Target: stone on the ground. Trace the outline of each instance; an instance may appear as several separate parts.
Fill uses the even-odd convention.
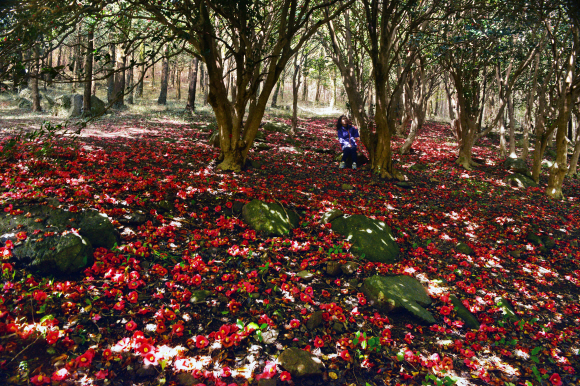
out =
[[[105,110],[106,105],[105,102],[104,102],[94,95],[91,95],[91,115],[98,115],[102,114]]]
[[[208,297],[212,294],[212,292],[208,290],[199,290],[193,292],[191,297],[189,301],[193,304],[203,302]]]
[[[18,107],[21,109],[31,109],[32,107],[32,101],[28,99],[24,98],[20,98],[19,100]]]
[[[179,373],[176,377],[177,381],[180,386],[192,386],[198,384],[197,380],[192,374],[185,372],[181,372],[183,373]]]
[[[357,272],[357,271],[359,264],[353,261],[350,261],[341,266],[341,268],[342,272],[346,275],[352,275]]]
[[[403,308],[427,323],[436,323],[432,314],[423,307],[431,304],[431,300],[426,290],[419,281],[409,276],[404,275],[396,276],[385,276],[375,275],[365,280],[363,285],[362,290],[370,304],[377,308],[388,312],[394,309]]]
[[[79,271],[92,262],[92,249],[102,247],[110,249],[120,241],[119,234],[106,216],[96,211],[86,211],[72,212],[46,205],[19,207],[24,212],[20,215],[14,215],[8,214],[0,216],[0,235],[10,235],[22,231],[26,233],[28,237],[25,243],[16,246],[14,252],[22,266],[46,273],[67,274]],[[70,233],[70,227],[78,230],[78,237]],[[52,236],[44,236],[45,232],[53,232]],[[85,254],[89,255],[87,260]],[[66,262],[67,258],[71,262]],[[46,260],[46,264],[41,263]]]
[[[350,191],[355,189],[354,188],[352,185],[348,184],[342,184],[341,187],[342,190]]]
[[[263,129],[266,131],[272,132],[276,132],[288,134],[291,132],[291,126],[287,124],[280,122],[268,122],[263,125]]]
[[[519,320],[519,319],[515,313],[514,309],[507,299],[503,297],[500,296],[495,298],[495,302],[497,306],[501,308],[504,316],[505,317],[510,320],[515,322]]]
[[[412,189],[413,187],[414,186],[405,181],[398,181],[400,182],[396,182],[395,185],[401,188],[406,189]]]
[[[424,164],[416,163],[410,167],[411,170],[418,171],[423,171],[428,169],[428,165]]]
[[[480,325],[478,320],[463,304],[455,295],[451,295],[450,300],[453,305],[458,317],[463,320],[468,328],[475,329],[479,329]]]
[[[324,213],[321,218],[321,223],[323,224],[327,224],[331,222],[335,219],[339,217],[344,215],[345,214],[341,211],[337,209],[333,209]]]
[[[78,273],[93,262],[93,249],[89,241],[77,234],[69,233],[63,236],[51,237],[46,237],[40,242],[29,237],[22,245],[14,248],[13,253],[14,257],[19,263],[27,268],[46,274],[52,274],[65,275]]]
[[[112,224],[105,215],[95,211],[84,211],[78,225],[80,229],[79,233],[89,241],[94,248],[103,247],[109,249],[111,249],[121,241],[118,233]]]
[[[220,143],[219,132],[220,131],[216,130],[210,136],[208,140],[208,143],[214,147],[218,148],[220,147]]]
[[[536,187],[537,185],[534,180],[522,174],[518,173],[513,173],[515,174],[508,175],[506,178],[506,183],[511,186],[521,188]]]
[[[321,310],[316,310],[311,316],[306,323],[306,327],[310,330],[312,330],[322,324],[323,320],[323,311]]]
[[[374,262],[381,262],[389,264],[396,262],[399,257],[399,247],[395,241],[390,228],[382,221],[371,219],[362,215],[347,216],[337,218],[331,222],[333,231],[342,235],[352,244],[352,253],[358,256],[364,257],[366,260]]]
[[[323,374],[323,364],[319,359],[308,352],[297,348],[287,348],[278,358],[280,365],[294,377],[300,377],[318,375]]]
[[[282,236],[290,233],[290,231],[299,225],[299,217],[293,210],[287,209],[276,203],[268,203],[255,199],[243,207],[242,214],[244,221],[248,224],[250,228],[271,235]]]
[[[71,106],[68,113],[68,117],[77,117],[81,116],[82,112],[83,104],[83,95],[77,94],[73,94],[71,97]]]
[[[313,279],[315,275],[307,270],[302,270],[296,274],[296,276],[306,281],[312,280]]]
[[[474,251],[470,246],[465,243],[461,242],[460,242],[456,245],[455,249],[459,252],[466,255],[471,255],[475,252]]]
[[[504,162],[503,164],[504,168],[515,173],[518,173],[524,175],[528,177],[531,177],[531,173],[529,171],[526,161],[520,158],[514,158],[508,157]]]
[[[341,272],[341,266],[340,262],[336,261],[328,261],[326,267],[326,271],[328,275],[333,276],[338,276]]]

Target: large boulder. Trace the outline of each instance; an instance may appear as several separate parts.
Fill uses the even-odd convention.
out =
[[[104,247],[110,249],[121,241],[118,232],[106,216],[96,211],[90,211],[72,212],[46,205],[20,207],[23,213],[19,215],[6,214],[0,217],[0,241],[11,240],[16,241],[15,233],[23,231],[28,235],[25,243],[16,243],[14,250],[14,256],[22,266],[45,273],[64,274],[69,274],[80,270],[92,263],[92,248]],[[71,228],[78,230],[78,234],[69,232]]]
[[[91,115],[100,115],[104,113],[106,105],[105,102],[104,102],[94,95],[91,95]]]
[[[504,168],[515,173],[518,173],[524,175],[528,177],[531,177],[531,173],[530,173],[527,165],[525,160],[520,158],[514,158],[508,157],[504,162],[503,164]]]
[[[508,175],[506,178],[506,183],[511,186],[522,188],[534,187],[538,187],[534,180],[522,174],[518,173],[513,173],[515,174]]]
[[[67,94],[57,96],[54,100],[53,111],[53,115],[61,117],[68,117],[68,115],[71,105],[71,96]]]
[[[299,217],[294,211],[286,209],[280,205],[275,203],[268,203],[255,199],[243,207],[242,211],[242,215],[246,223],[254,230],[263,232],[269,235],[283,236],[287,234],[299,225]]]
[[[73,274],[79,272],[93,262],[93,249],[89,241],[78,234],[73,233],[69,233],[62,236],[44,238],[40,241],[29,238],[20,246],[16,247],[13,251],[13,256],[19,263],[28,268],[44,274]]]
[[[353,244],[352,251],[355,255],[362,256],[368,260],[373,262],[392,263],[397,262],[399,255],[399,247],[395,241],[390,228],[382,221],[371,219],[363,215],[341,216],[331,221],[332,230],[342,235]]]
[[[300,377],[317,375],[321,375],[323,372],[323,364],[319,359],[308,352],[298,348],[288,348],[280,355],[278,359],[281,366],[290,373],[292,377]]]
[[[71,106],[68,112],[68,117],[78,117],[82,115],[83,101],[83,95],[77,94],[73,94],[71,97]]]
[[[291,126],[285,123],[281,122],[277,122],[273,121],[274,122],[268,122],[266,123],[262,126],[265,131],[274,132],[278,132],[288,134],[291,132]]]
[[[428,323],[436,323],[432,314],[423,307],[431,304],[431,299],[426,290],[420,282],[414,278],[405,275],[393,276],[385,276],[375,275],[365,280],[362,289],[370,305],[387,312],[399,308],[404,308],[422,320]]]

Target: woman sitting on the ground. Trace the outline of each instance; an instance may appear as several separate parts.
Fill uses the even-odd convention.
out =
[[[339,167],[341,169],[345,168],[347,159],[350,158],[352,162],[352,169],[357,169],[357,144],[355,138],[360,137],[358,129],[352,125],[349,119],[344,115],[339,117],[336,125],[338,138],[342,148],[343,154]]]

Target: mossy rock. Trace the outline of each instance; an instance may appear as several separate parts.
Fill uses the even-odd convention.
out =
[[[242,211],[242,215],[246,223],[254,230],[263,232],[269,235],[280,236],[288,234],[293,229],[299,226],[299,217],[294,211],[287,209],[276,203],[268,203],[255,199],[243,207]]]
[[[535,187],[537,187],[537,185],[533,179],[517,172],[506,177],[506,183],[511,186],[522,188]]]
[[[500,296],[495,298],[495,302],[497,306],[501,308],[503,313],[504,317],[514,322],[518,321],[519,319],[515,313],[515,311],[511,304],[510,304],[508,300],[503,297]]]
[[[428,165],[418,163],[414,163],[410,168],[411,170],[416,171],[424,171],[428,169]]]
[[[325,212],[321,218],[321,223],[323,224],[327,224],[331,222],[337,218],[343,216],[344,214],[343,212],[337,209],[332,209],[332,210]]]
[[[422,284],[416,279],[406,275],[392,276],[385,276],[375,275],[365,280],[362,289],[370,304],[384,311],[389,311],[399,308],[404,308],[422,320],[428,323],[436,323],[432,314],[423,307],[431,304],[431,299]]]
[[[291,374],[292,377],[303,377],[317,375],[321,375],[323,372],[323,364],[319,359],[308,352],[298,348],[287,348],[278,358],[280,365]]]
[[[263,129],[266,131],[271,132],[277,132],[289,134],[291,131],[291,126],[287,124],[280,122],[268,122],[263,125]]]
[[[381,221],[372,219],[362,215],[353,215],[347,217],[345,216],[336,218],[331,222],[333,231],[342,235],[352,244],[352,251],[355,255],[363,257],[369,261],[386,263],[391,264],[399,260],[399,248],[391,231],[391,228]]]
[[[468,245],[462,242],[460,242],[456,245],[455,249],[459,252],[466,255],[472,255],[474,252],[474,250]]]
[[[459,318],[464,321],[468,328],[475,329],[479,329],[480,325],[478,320],[463,304],[455,295],[450,295],[450,299]]]

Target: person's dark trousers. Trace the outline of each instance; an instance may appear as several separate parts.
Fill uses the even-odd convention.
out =
[[[343,151],[342,162],[346,162],[349,157],[350,157],[351,161],[355,163],[357,162],[357,148],[355,147],[347,147],[349,148],[344,148]]]

